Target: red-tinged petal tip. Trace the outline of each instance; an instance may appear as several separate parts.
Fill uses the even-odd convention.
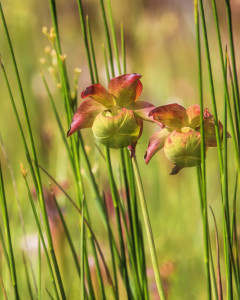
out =
[[[71,136],[73,133],[81,129],[92,127],[94,121],[96,117],[99,113],[105,109],[105,107],[97,102],[93,100],[89,99],[85,99],[80,105],[73,117],[72,120],[70,127],[67,133],[67,137]]]
[[[137,100],[140,95],[142,91],[142,85],[140,81],[141,75],[136,73],[131,73],[133,74],[125,74],[111,79],[109,83],[109,93],[113,94],[115,96],[117,104],[118,105],[122,107],[126,107],[131,103]]]
[[[166,126],[173,129],[177,128],[181,129],[179,128],[186,126],[187,119],[186,110],[184,107],[176,103],[171,104],[158,107],[149,112],[149,117],[153,117],[153,119],[159,122],[164,124]]]
[[[116,104],[113,96],[100,84],[95,84],[86,88],[81,94],[81,98],[83,98],[83,99],[88,97],[92,99],[105,106],[106,107],[110,107],[115,105]]]
[[[170,132],[168,129],[164,128],[152,135],[149,142],[147,150],[144,156],[145,162],[147,165],[155,153],[162,149],[164,145],[166,139]]]

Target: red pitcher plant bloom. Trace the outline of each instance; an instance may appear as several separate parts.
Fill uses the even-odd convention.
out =
[[[149,112],[155,107],[151,104],[143,101],[137,101],[142,91],[142,84],[140,80],[141,76],[142,75],[134,73],[132,74],[125,74],[111,79],[107,90],[100,84],[95,84],[88,87],[81,93],[81,98],[85,99],[80,105],[73,117],[71,125],[67,135],[69,136],[80,129],[92,127],[92,130],[95,137],[99,142],[111,148],[121,148],[131,146],[135,146],[137,141],[141,135],[142,129],[142,120],[153,121],[153,117],[149,116]]]
[[[150,139],[148,148],[145,154],[145,162],[148,164],[151,159],[156,152],[163,148],[166,156],[175,166],[170,175],[177,174],[183,167],[190,167],[199,165],[201,162],[201,145],[200,122],[200,105],[194,105],[190,106],[186,109],[177,103],[167,105],[158,107],[152,110],[148,115],[155,120],[164,124],[164,128],[154,134]],[[204,127],[205,148],[217,146],[214,121],[214,116],[205,108],[203,117]],[[223,127],[221,122],[219,120],[219,127],[221,139],[223,134]]]

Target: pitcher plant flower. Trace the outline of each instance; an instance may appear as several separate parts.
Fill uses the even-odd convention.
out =
[[[183,167],[191,167],[199,165],[201,162],[201,145],[200,122],[200,106],[195,104],[186,109],[182,106],[176,103],[158,107],[152,110],[148,115],[155,120],[164,124],[164,128],[152,135],[150,139],[148,147],[144,157],[147,165],[156,152],[163,148],[166,156],[175,166],[172,170],[171,175],[177,174]],[[204,133],[204,141],[206,150],[210,147],[216,147],[217,145],[214,121],[214,116],[206,108],[203,113]],[[219,120],[219,128],[221,140],[223,135],[223,127],[221,122]],[[230,137],[229,133],[227,137]]]
[[[111,148],[118,148],[129,147],[133,150],[137,142],[141,135],[143,120],[153,121],[153,118],[149,116],[149,112],[155,107],[151,104],[143,101],[137,101],[142,91],[143,86],[140,80],[141,75],[136,73],[126,74],[111,79],[108,85],[108,91],[100,84],[94,84],[86,88],[81,94],[81,98],[85,100],[81,103],[73,117],[67,136],[69,136],[75,132],[82,129],[91,127],[95,138],[101,143]]]

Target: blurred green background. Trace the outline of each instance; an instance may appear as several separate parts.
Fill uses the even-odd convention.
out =
[[[140,100],[152,102],[156,106],[177,102],[185,107],[198,102],[197,60],[196,53],[195,28],[192,1],[184,0],[159,1],[155,0],[111,1],[117,36],[120,44],[120,23],[123,22],[126,40],[127,72],[136,72],[142,74],[143,91]],[[159,126],[145,123],[143,135],[137,146],[137,156],[142,174],[161,270],[170,299],[206,299],[206,284],[203,254],[202,227],[196,172],[195,168],[184,169],[176,176],[169,176],[172,166],[162,151],[157,153],[147,167],[143,159],[150,136],[157,130]],[[50,46],[48,39],[42,33],[42,27],[51,27],[50,15],[48,1],[14,0],[2,1],[18,64],[32,124],[40,162],[60,183],[65,183],[70,194],[75,197],[70,168],[65,149],[60,136],[51,106],[42,82],[41,71],[46,76],[66,132],[69,126],[65,119],[63,102],[54,75],[54,58],[46,47]],[[6,150],[16,178],[17,188],[25,222],[34,268],[37,269],[37,231],[19,167],[21,161],[27,166],[25,155],[2,73],[0,73],[0,129]],[[60,34],[63,51],[67,56],[66,63],[73,90],[74,68],[81,68],[78,87],[80,100],[80,92],[90,84],[90,80],[78,13],[77,2],[73,0],[57,0]],[[17,273],[23,299],[28,299],[24,276],[21,251],[25,251],[16,199],[10,174],[2,150],[0,156],[3,169],[15,255],[18,268]],[[219,171],[216,148],[210,148],[207,157],[207,184],[208,200],[216,216],[219,229],[222,259],[222,271],[224,275],[224,263],[222,247],[222,219]],[[105,38],[99,0],[83,0],[84,10],[90,19],[101,84],[107,86],[102,47]],[[64,237],[53,214],[53,225],[58,256],[61,261],[65,284],[69,294],[68,299],[76,299],[80,287],[69,251],[68,246],[64,245]],[[223,86],[213,18],[210,1],[205,1],[205,7],[219,116],[222,120],[223,102]],[[109,189],[104,162],[95,147],[91,129],[82,131],[94,170],[98,176],[99,184],[105,191]],[[0,51],[24,125],[24,120],[14,73],[1,23],[0,28]],[[98,237],[104,252],[108,256],[107,236],[95,207],[92,194],[86,178],[85,183],[94,230]],[[78,249],[80,248],[78,216],[60,192],[58,197]],[[232,1],[237,60],[239,68],[239,25],[240,1]],[[234,181],[236,168],[233,157],[232,143],[229,139],[229,179],[230,203],[233,197]],[[219,14],[223,40],[227,41],[227,29],[224,0],[218,2]],[[211,106],[206,66],[203,58],[204,102],[211,112]],[[154,299],[158,299],[149,255],[148,256],[148,268],[150,288]],[[2,277],[11,295],[8,271],[1,253],[0,260]],[[215,235],[212,216],[209,210],[210,231],[214,261],[216,264]],[[118,172],[120,157],[118,151],[112,151],[115,176],[119,178]],[[51,290],[47,269],[43,268],[45,284]],[[48,190],[48,178],[42,175],[44,183]],[[47,299],[47,291],[43,290],[43,299]],[[145,251],[149,254],[147,245]]]

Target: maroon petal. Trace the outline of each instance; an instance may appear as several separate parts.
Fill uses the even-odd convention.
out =
[[[147,150],[144,156],[145,162],[147,165],[151,159],[156,152],[163,148],[165,141],[170,132],[167,128],[164,128],[162,129],[151,136],[148,146]]]
[[[177,128],[181,129],[179,128],[186,126],[186,121],[187,117],[186,113],[186,109],[180,105],[176,103],[175,103],[167,105],[158,107],[154,109],[149,113],[149,117],[153,117],[153,119],[161,123],[162,123],[168,127],[173,129]]]
[[[117,105],[121,106],[122,107],[126,107],[131,103],[137,100],[137,99],[140,95],[142,91],[142,85],[140,81],[141,75],[139,74],[134,73],[132,74],[125,74],[114,78],[110,80],[109,85],[109,93],[113,94],[116,98]]]
[[[94,121],[96,116],[102,111],[106,108],[105,107],[97,102],[93,100],[89,99],[87,99],[82,102],[74,115],[72,119],[72,122],[68,131],[67,135],[68,137],[75,132],[80,129],[92,127]]]
[[[113,95],[108,92],[101,84],[95,84],[88,87],[81,93],[81,97],[83,98],[87,98],[88,97],[94,100],[108,108],[109,107],[115,106],[116,103],[115,102]]]

